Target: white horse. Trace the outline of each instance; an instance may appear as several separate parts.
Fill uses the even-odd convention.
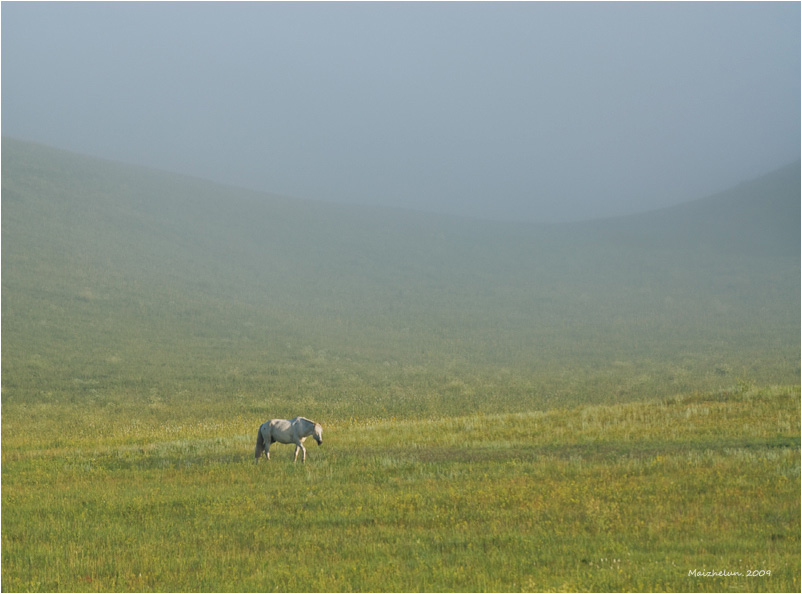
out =
[[[305,462],[306,450],[303,445],[304,440],[309,436],[313,436],[318,445],[322,445],[322,429],[321,425],[303,417],[297,417],[291,420],[281,419],[272,419],[262,424],[259,429],[256,442],[255,457],[258,462],[263,451],[269,461],[270,457],[269,449],[272,443],[277,442],[287,444],[294,443],[296,447],[293,462],[297,461],[299,451],[303,452],[302,462]]]

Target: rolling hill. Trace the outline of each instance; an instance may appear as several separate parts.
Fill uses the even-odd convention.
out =
[[[796,162],[757,179],[746,182],[710,197],[689,202],[673,207],[618,219],[607,223],[603,228],[605,232],[615,231],[622,235],[668,249],[676,249],[682,246],[694,251],[704,250],[750,258],[771,258],[784,259],[796,257],[800,242],[800,163]]]
[[[222,399],[241,398],[245,411],[286,410],[298,404],[333,415],[352,414],[354,398],[366,416],[441,414],[471,410],[505,412],[586,403],[614,402],[721,387],[741,379],[762,383],[798,383],[800,350],[800,163],[711,197],[657,212],[617,219],[558,225],[489,222],[397,210],[338,205],[269,195],[167,173],[82,156],[4,137],[2,151],[2,383],[4,407],[69,402],[126,410],[134,404],[195,403],[201,410]]]

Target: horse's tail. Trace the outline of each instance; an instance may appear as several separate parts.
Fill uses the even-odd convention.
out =
[[[255,458],[258,460],[263,452],[265,451],[265,443],[261,428],[261,426],[257,434],[256,444],[255,451]]]

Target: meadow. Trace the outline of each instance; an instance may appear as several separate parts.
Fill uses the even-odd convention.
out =
[[[799,164],[683,208],[622,219],[556,226],[496,223],[328,204],[270,196],[2,139],[2,591],[800,591],[800,361]],[[293,447],[275,445],[271,462],[253,462],[256,429],[265,419],[304,415],[324,424],[324,444],[310,444],[307,464],[291,464]]]
[[[183,425],[132,423],[103,438],[67,425],[50,435],[19,434],[3,443],[3,590],[12,591],[797,591],[800,586],[799,389],[740,387],[733,391],[655,401],[527,413],[404,420],[339,420],[326,425],[323,446],[310,445],[307,464],[291,464],[292,447],[275,445],[272,461],[255,463],[252,454],[256,424],[231,410],[231,417]],[[701,572],[728,572],[711,578]]]

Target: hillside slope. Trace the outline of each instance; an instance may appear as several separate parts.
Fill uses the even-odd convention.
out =
[[[746,182],[712,196],[668,208],[622,218],[596,226],[607,232],[618,232],[619,238],[626,237],[655,246],[713,251],[738,255],[744,257],[762,257],[798,260],[800,243],[800,162],[798,161],[757,179]]]
[[[3,139],[2,200],[3,402],[137,398],[153,393],[166,400],[183,393],[210,400],[235,393],[254,400],[304,395],[312,406],[333,406],[332,395],[362,394],[367,410],[386,415],[400,409],[402,399],[419,399],[423,409],[460,410],[466,394],[480,386],[497,399],[488,399],[488,410],[521,410],[574,402],[608,401],[718,387],[742,376],[765,382],[797,382],[799,354],[799,230],[789,231],[789,220],[799,221],[799,179],[790,168],[701,202],[658,213],[610,221],[556,226],[494,223],[418,213],[337,205],[272,196],[161,172],[94,159],[15,140]]]

